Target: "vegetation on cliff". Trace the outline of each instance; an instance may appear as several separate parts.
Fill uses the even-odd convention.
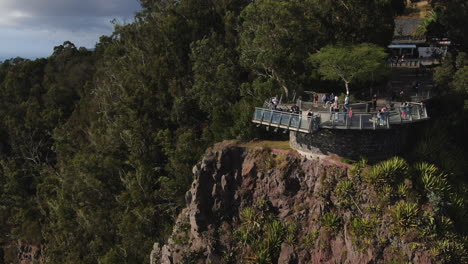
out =
[[[208,152],[194,170],[195,179],[187,199],[187,208],[180,214],[172,236],[159,252],[153,256],[154,263],[196,263],[201,260],[216,263],[395,263],[467,263],[468,250],[466,236],[468,197],[449,181],[450,176],[432,165],[423,162],[409,163],[401,158],[397,157],[372,165],[362,160],[351,165],[334,163],[330,159],[308,160],[287,153],[260,148],[249,150],[235,146],[219,144],[214,150]]]

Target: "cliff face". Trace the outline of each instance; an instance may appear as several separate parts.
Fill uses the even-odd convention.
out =
[[[262,149],[249,150],[225,143],[216,146],[207,152],[202,161],[192,169],[195,177],[191,188],[186,195],[187,206],[180,214],[172,234],[165,245],[155,244],[151,257],[151,263],[355,263],[380,263],[412,261],[414,263],[432,263],[430,254],[421,247],[416,237],[409,232],[404,237],[396,235],[397,231],[392,227],[390,218],[384,214],[376,201],[378,193],[359,180],[358,172],[349,165],[331,160],[309,160],[301,157],[296,154]],[[352,191],[346,186],[353,183]]]

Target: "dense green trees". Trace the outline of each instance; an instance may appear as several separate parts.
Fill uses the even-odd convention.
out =
[[[310,86],[314,82],[314,78],[310,78],[311,67],[307,61],[308,55],[329,44],[342,44],[346,45],[366,42],[384,45],[389,43],[393,34],[394,23],[393,18],[396,12],[393,8],[392,1],[319,1],[315,0],[297,1],[284,1],[263,0],[255,1],[244,9],[241,14],[243,20],[240,33],[240,46],[241,52],[240,63],[245,67],[252,69],[261,80],[270,79],[275,81],[276,86],[281,88],[286,95],[292,95],[294,91],[302,91]]]
[[[428,35],[432,37],[447,38],[452,42],[452,48],[455,48],[461,51],[468,51],[468,29],[462,25],[468,24],[468,4],[462,0],[432,0],[431,3],[435,11],[435,15],[431,22],[427,27]]]

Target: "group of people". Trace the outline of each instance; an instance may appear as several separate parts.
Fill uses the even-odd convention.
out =
[[[411,115],[411,107],[409,103],[407,102],[403,102],[400,107],[401,115],[402,118],[406,118]]]
[[[300,113],[300,107],[295,104],[289,108],[283,108],[279,107],[279,100],[277,96],[273,97],[272,96],[270,103],[270,109],[278,111],[288,112],[298,114]]]
[[[387,119],[389,112],[388,110],[385,106],[381,108],[377,114],[378,122],[379,125],[385,125],[387,121]]]
[[[339,100],[338,96],[334,96],[334,98],[330,100],[331,104],[330,105],[330,112],[339,112],[341,107],[340,108]],[[344,99],[344,104],[342,108],[343,110],[343,112],[347,112],[350,110],[349,103],[350,105],[350,101],[349,94],[347,93]]]
[[[344,114],[343,115],[344,119],[345,118],[347,117],[345,116],[352,117],[353,114],[352,109],[350,106],[350,100],[349,93],[347,93],[344,99],[344,103],[343,106],[340,106],[338,96],[334,96],[330,105],[330,113],[334,113],[335,119],[337,122],[339,119],[339,113],[341,109]],[[332,117],[333,116],[329,117],[332,118]]]

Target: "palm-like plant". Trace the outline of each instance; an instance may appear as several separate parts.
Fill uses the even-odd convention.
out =
[[[420,163],[415,166],[417,173],[420,177],[420,179],[425,190],[431,193],[444,194],[451,190],[451,187],[448,182],[448,175],[439,171],[438,168],[431,164],[425,163]]]

